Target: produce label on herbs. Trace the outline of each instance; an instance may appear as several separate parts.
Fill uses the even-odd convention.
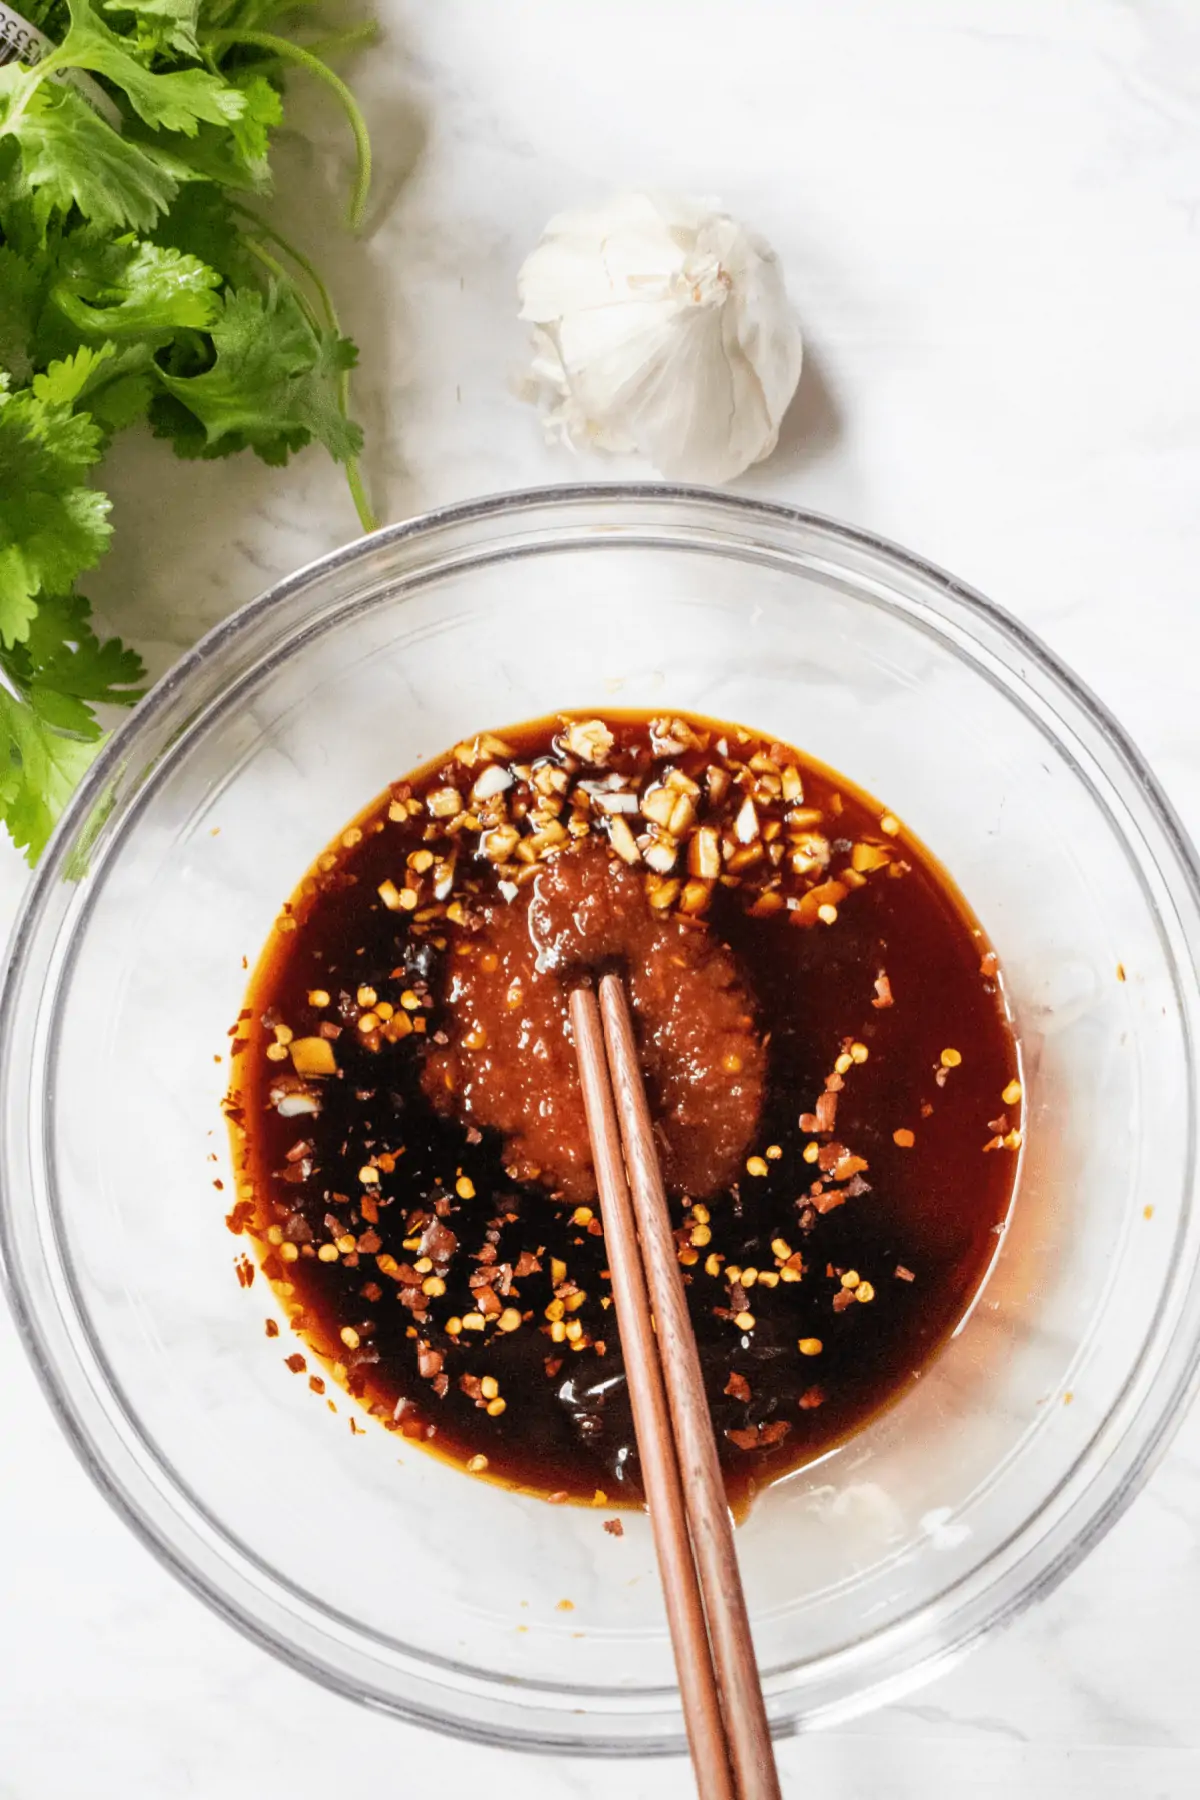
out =
[[[0,67],[17,61],[33,68],[57,47],[52,40],[6,3],[0,0]],[[121,116],[117,107],[93,79],[82,71],[70,70],[54,74],[53,79],[70,83],[115,130],[121,129]]]

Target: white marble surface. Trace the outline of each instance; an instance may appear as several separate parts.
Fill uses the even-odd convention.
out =
[[[331,190],[346,168],[340,132],[318,99],[303,104],[320,149],[291,145],[287,215],[323,241],[348,324],[364,348],[361,406],[372,433],[369,471],[386,518],[485,491],[577,477],[581,466],[547,448],[508,385],[522,350],[512,297],[517,266],[549,212],[621,184],[650,183],[718,194],[776,242],[806,326],[811,359],[779,455],[742,485],[880,529],[970,579],[1038,630],[1114,708],[1148,754],[1193,833],[1200,833],[1197,570],[1200,565],[1200,14],[1189,0],[600,0],[381,0],[387,39],[358,64],[381,162],[370,236],[354,247],[335,234]],[[437,1740],[323,1693],[243,1642],[157,1567],[89,1486],[45,1409],[7,1319],[0,1322],[0,1800],[274,1799],[413,1792],[673,1800],[693,1791],[683,1764],[612,1766],[526,1759]],[[1195,1670],[1200,1643],[1200,1422],[1192,1418],[1122,1523],[1059,1592],[952,1673],[902,1705],[780,1750],[787,1796],[1002,1795],[1020,1783],[1031,1800],[1190,1796],[1200,1790]],[[288,475],[243,463],[172,467],[158,447],[130,440],[111,459],[119,544],[91,591],[161,667],[207,623],[354,529],[348,500],[319,456],[303,457]],[[0,929],[11,922],[24,871],[0,850]]]

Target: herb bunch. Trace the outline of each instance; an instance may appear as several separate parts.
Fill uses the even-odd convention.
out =
[[[364,529],[373,524],[357,466],[362,434],[348,412],[348,379],[357,351],[341,333],[330,295],[310,262],[260,217],[255,203],[271,190],[270,135],[282,123],[284,72],[300,66],[334,88],[354,130],[358,169],[349,222],[361,222],[370,178],[370,146],[359,109],[325,58],[364,34],[352,31],[305,45],[270,28],[297,0],[23,0],[24,15],[58,46],[35,64],[0,67],[0,821],[31,862],[40,854],[63,804],[105,737],[96,707],[134,704],[145,675],[138,654],[115,638],[100,640],[77,582],[103,555],[110,542],[109,501],[90,478],[114,433],[142,420],[180,456],[210,458],[249,449],[271,465],[316,440],[344,467]]]

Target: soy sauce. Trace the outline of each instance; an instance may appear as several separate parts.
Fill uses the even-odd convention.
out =
[[[464,1097],[474,1065],[455,970],[483,955],[510,908],[519,917],[555,865],[588,886],[611,876],[622,902],[703,962],[713,944],[734,970],[762,1066],[744,1142],[715,1192],[672,1195],[678,1250],[731,1502],[743,1509],[756,1489],[820,1454],[904,1394],[968,1308],[988,1267],[1011,1200],[1021,1129],[1017,1049],[994,952],[944,871],[885,809],[794,749],[708,719],[611,714],[534,722],[462,745],[377,799],[320,858],[284,911],[255,971],[237,1033],[230,1113],[240,1187],[230,1226],[249,1235],[298,1341],[289,1364],[321,1391],[330,1372],[384,1427],[481,1473],[559,1500],[639,1502],[638,1468],[598,1202],[489,1123]]]

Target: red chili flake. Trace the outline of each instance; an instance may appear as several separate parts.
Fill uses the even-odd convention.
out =
[[[444,1360],[442,1352],[432,1349],[428,1344],[421,1342],[418,1346],[418,1371],[422,1378],[431,1380],[441,1373]]]
[[[255,1209],[253,1200],[239,1200],[225,1219],[226,1227],[235,1235],[241,1235],[254,1216]]]
[[[832,1131],[837,1119],[837,1111],[838,1099],[837,1095],[825,1092],[817,1102],[817,1130],[822,1133]]]
[[[382,1240],[377,1232],[371,1227],[357,1239],[357,1251],[362,1254],[373,1254],[381,1249]]]
[[[613,1518],[604,1521],[603,1528],[607,1533],[616,1538],[621,1538],[624,1534],[624,1529],[622,1521],[618,1518]]]
[[[486,1316],[498,1315],[503,1309],[499,1298],[489,1285],[475,1290],[474,1296],[477,1309]]]
[[[789,1421],[777,1420],[767,1424],[761,1425],[759,1429],[759,1445],[763,1448],[768,1448],[782,1441],[790,1432],[791,1426]]]
[[[833,1170],[835,1180],[841,1182],[847,1181],[853,1176],[869,1167],[867,1160],[854,1154],[846,1154],[838,1161]]]
[[[729,1284],[728,1294],[730,1311],[735,1314],[749,1309],[749,1301],[747,1292],[737,1281]]]
[[[296,1351],[284,1359],[286,1366],[294,1373],[301,1373],[306,1369],[307,1365],[305,1357]]]
[[[235,1260],[235,1267],[240,1286],[247,1289],[252,1285],[256,1272],[255,1265],[248,1256],[244,1255],[240,1258]]]
[[[494,1243],[489,1243],[484,1244],[477,1252],[473,1253],[474,1260],[484,1265],[494,1264],[498,1258],[498,1252]]]
[[[895,1278],[910,1282],[915,1279],[914,1272],[903,1265],[897,1265],[894,1272]]]
[[[846,1289],[840,1289],[834,1296],[832,1304],[835,1313],[839,1313],[854,1304],[854,1292]]]
[[[798,1122],[799,1128],[802,1132],[811,1135],[818,1131],[818,1122],[815,1114],[810,1112],[800,1114]]]
[[[367,1191],[360,1198],[360,1210],[363,1218],[370,1224],[375,1224],[378,1220],[378,1203],[375,1197]]]
[[[545,1373],[548,1378],[553,1379],[559,1372],[563,1365],[563,1359],[551,1357],[544,1360],[544,1369]]]
[[[743,1402],[749,1402],[751,1398],[751,1390],[749,1384],[743,1375],[736,1371],[732,1371],[724,1390],[725,1394]]]
[[[818,1386],[812,1386],[799,1396],[798,1403],[799,1408],[803,1410],[812,1410],[824,1403],[825,1395],[822,1389]]]
[[[980,973],[987,979],[992,979],[998,971],[998,959],[996,953],[988,951],[982,958],[980,964]]]
[[[556,1505],[565,1504],[569,1499],[569,1493],[564,1490],[559,1490],[545,1496],[548,1504]]]
[[[847,1197],[846,1192],[837,1189],[823,1190],[818,1189],[812,1196],[812,1207],[817,1213],[824,1215],[843,1204]]]
[[[446,1263],[452,1258],[458,1246],[458,1239],[455,1233],[436,1216],[428,1225],[422,1235],[419,1248],[419,1255],[429,1257],[437,1263]]]
[[[741,1450],[750,1451],[758,1448],[759,1436],[758,1427],[751,1426],[743,1428],[727,1428],[724,1435]]]
[[[520,1255],[513,1271],[514,1277],[519,1280],[541,1271],[541,1264],[536,1256],[530,1251],[523,1251]]]
[[[449,1376],[443,1372],[436,1377],[433,1383],[433,1392],[440,1398],[444,1397],[449,1388]]]
[[[459,1377],[458,1384],[459,1389],[469,1398],[477,1402],[481,1400],[482,1395],[481,1378],[473,1374],[465,1373]]]
[[[351,1435],[356,1435],[365,1434],[365,1428],[359,1427],[353,1415],[349,1417],[349,1424]]]
[[[823,1172],[827,1172],[833,1169],[838,1162],[849,1153],[844,1145],[836,1141],[822,1147],[818,1153],[817,1166]]]
[[[308,1384],[311,1391],[319,1395],[324,1394],[326,1385],[324,1379],[318,1375],[310,1375]]]
[[[279,1327],[277,1321],[272,1318],[268,1318],[265,1322],[265,1333],[268,1338],[276,1338],[279,1334]]]

